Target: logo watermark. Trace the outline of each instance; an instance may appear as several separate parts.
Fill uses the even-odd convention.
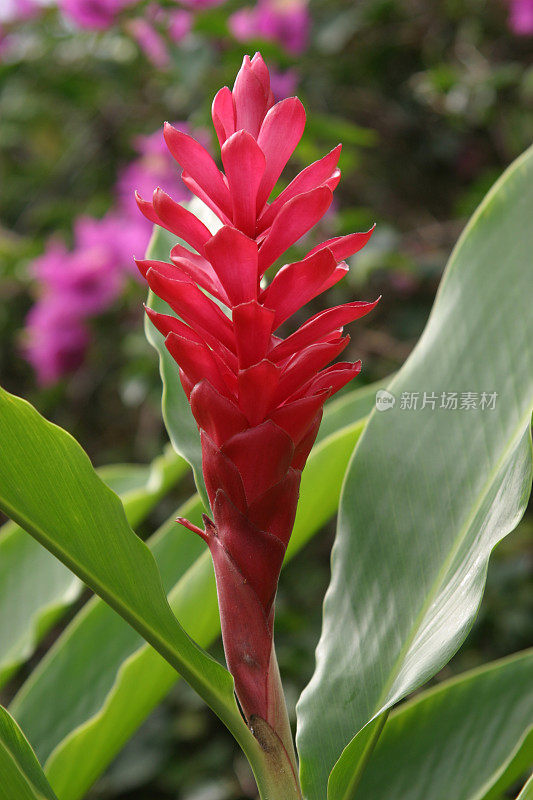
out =
[[[459,392],[454,391],[446,392],[437,392],[403,391],[399,398],[398,407],[399,411],[414,411],[428,409],[432,410],[473,412],[480,411],[490,411],[495,409],[498,398],[498,392],[475,392],[471,391]],[[376,394],[375,403],[377,411],[384,412],[390,410],[396,405],[397,397],[389,391],[381,389]]]
[[[376,394],[375,404],[378,411],[385,411],[389,410],[393,408],[396,402],[396,397],[391,393],[386,390],[379,390]]]

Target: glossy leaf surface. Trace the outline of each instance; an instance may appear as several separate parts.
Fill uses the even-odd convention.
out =
[[[391,714],[361,779],[357,792],[367,800],[456,800],[477,800],[486,796],[487,787],[491,787],[513,758],[533,724],[533,651],[526,651],[459,676],[417,696],[414,700],[404,704]]]
[[[57,800],[29,743],[15,721],[4,708],[0,707],[0,796],[8,800]]]
[[[383,712],[438,671],[456,651],[467,634],[481,599],[489,555],[495,544],[515,527],[527,504],[531,483],[531,444],[529,432],[533,402],[533,317],[531,310],[533,227],[530,223],[533,200],[533,153],[531,149],[513,164],[489,194],[468,225],[452,255],[422,339],[389,387],[397,400],[393,408],[372,415],[351,462],[344,485],[332,562],[332,581],[325,600],[323,630],[317,653],[317,669],[300,701],[298,742],[303,790],[307,800],[324,800],[330,771],[329,798],[336,800],[359,797],[358,784],[368,755],[376,741]],[[494,407],[460,408],[473,395],[479,405],[483,393],[496,395]],[[441,396],[458,392],[458,410],[440,408]],[[404,399],[418,392],[418,410],[404,408]]]
[[[78,598],[83,588],[82,582],[63,564],[16,524],[8,522],[0,530],[0,685],[10,678],[17,666],[30,657],[38,643],[67,607]],[[155,505],[181,477],[187,469],[187,463],[169,448],[150,465],[111,465],[99,469],[98,473],[110,488],[121,496],[128,521],[133,527],[139,524]]]
[[[529,779],[518,796],[517,800],[533,800],[533,775],[531,775]]]

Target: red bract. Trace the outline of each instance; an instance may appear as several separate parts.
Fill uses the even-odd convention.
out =
[[[142,214],[184,240],[192,250],[177,244],[170,253],[171,263],[145,260],[137,263],[153,291],[168,304],[176,316],[147,311],[179,366],[180,377],[201,435],[204,475],[214,521],[206,517],[204,532],[182,520],[206,540],[214,561],[226,658],[235,681],[237,695],[247,720],[259,715],[277,731],[282,726],[278,678],[272,644],[275,595],[279,574],[296,513],[301,473],[318,431],[324,402],[360,372],[360,362],[333,362],[345,348],[350,338],[342,335],[343,326],[370,312],[374,302],[353,302],[318,313],[285,339],[279,337],[276,330],[305,304],[345,277],[348,267],[342,260],[364,247],[373,230],[332,239],[310,251],[302,260],[284,265],[265,288],[260,279],[279,257],[323,217],[330,205],[340,174],[337,168],[340,146],[302,171],[272,203],[267,200],[304,131],[305,111],[297,97],[274,103],[267,67],[258,53],[251,60],[246,56],[232,91],[225,86],[215,97],[211,114],[221,147],[223,173],[201,144],[167,124],[164,135],[170,151],[182,168],[185,185],[211,208],[223,224],[215,235],[194,215],[157,188],[150,203],[137,198]],[[225,314],[212,297],[229,310]]]

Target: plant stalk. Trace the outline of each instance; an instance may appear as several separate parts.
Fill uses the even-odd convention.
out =
[[[240,743],[248,759],[255,777],[261,800],[303,800],[299,782],[296,756],[274,645],[272,647],[268,680],[269,686],[269,696],[268,721],[257,715],[252,715],[248,721],[248,727],[251,734],[250,741]]]

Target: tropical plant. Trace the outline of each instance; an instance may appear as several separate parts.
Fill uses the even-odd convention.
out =
[[[168,126],[166,140],[197,200],[185,208],[157,190],[151,203],[139,198],[140,209],[157,227],[140,269],[150,286],[147,335],[158,351],[163,385],[163,414],[172,445],[150,468],[116,466],[97,474],[78,442],[22,400],[0,389],[0,507],[10,518],[0,539],[0,625],[5,630],[0,677],[5,683],[86,584],[96,595],[79,611],[0,716],[0,772],[5,800],[81,798],[180,675],[223,721],[248,758],[262,799],[497,800],[532,766],[533,651],[523,651],[403,700],[443,668],[464,641],[480,605],[490,551],[517,526],[527,504],[532,476],[530,423],[533,406],[531,287],[533,148],[511,165],[482,202],[453,251],[431,315],[419,343],[398,374],[382,384],[349,391],[333,401],[328,398],[358,373],[360,364],[325,365],[343,349],[342,326],[371,310],[374,304],[353,302],[320,313],[283,338],[278,330],[300,307],[346,275],[344,260],[365,244],[371,232],[334,238],[278,270],[267,286],[261,276],[325,214],[339,178],[334,151],[305,169],[269,205],[268,198],[303,130],[305,115],[297,99],[273,104],[265,64],[259,55],[245,61],[233,88],[219,91],[212,109],[226,175],[191,137]],[[273,647],[273,606],[279,571],[338,508],[338,526],[315,673],[298,702],[295,751]],[[189,463],[199,491],[145,543],[132,530],[184,474]],[[205,651],[221,631],[229,670]],[[201,536],[194,537],[174,522],[175,517]],[[530,780],[519,797],[531,796]]]

